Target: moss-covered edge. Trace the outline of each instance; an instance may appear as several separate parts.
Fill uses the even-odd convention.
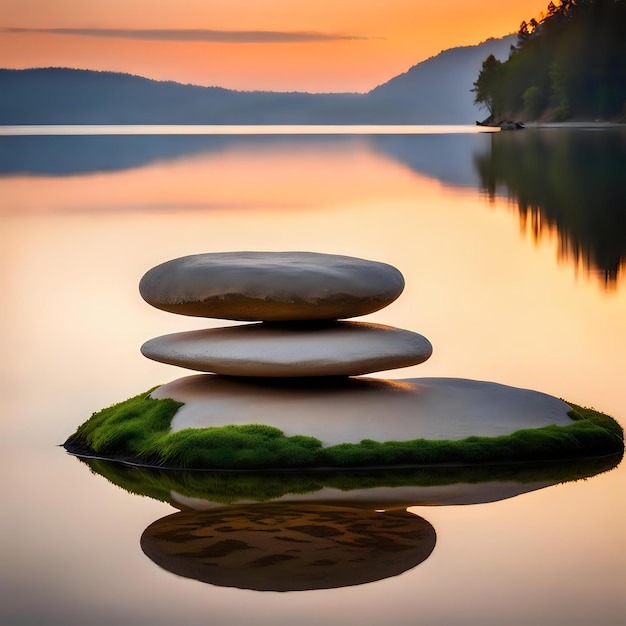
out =
[[[613,418],[597,411],[568,403],[571,407],[572,425],[519,430],[509,435],[494,437],[471,437],[461,440],[417,440],[377,442],[366,438],[357,444],[345,443],[323,448],[321,441],[313,437],[299,435],[288,437],[278,428],[260,424],[234,425],[197,429],[191,428],[172,433],[169,429],[172,416],[182,404],[171,399],[155,400],[149,397],[149,391],[97,412],[66,440],[64,446],[70,453],[136,463],[149,466],[185,469],[260,469],[329,467],[334,468],[383,467],[448,463],[466,464],[554,460],[590,457],[618,453],[624,450],[623,429]]]

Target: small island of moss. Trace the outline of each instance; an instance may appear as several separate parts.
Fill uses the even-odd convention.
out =
[[[78,456],[94,457],[158,468],[195,469],[233,469],[246,470],[415,466],[439,464],[462,464],[466,465],[507,462],[528,462],[592,457],[624,452],[623,429],[613,418],[595,410],[570,403],[572,424],[564,426],[549,425],[544,427],[519,430],[511,434],[493,437],[473,436],[460,440],[443,440],[421,439],[381,442],[365,439],[357,443],[345,443],[324,447],[319,439],[304,435],[286,436],[280,429],[264,424],[236,425],[202,428],[189,428],[175,432],[170,431],[171,419],[182,404],[170,399],[152,400],[149,391],[97,412],[63,443],[67,451]]]

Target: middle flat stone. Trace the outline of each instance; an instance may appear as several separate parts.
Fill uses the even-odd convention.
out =
[[[142,355],[153,360],[193,370],[233,376],[275,377],[354,376],[419,364],[432,356],[432,346],[426,338],[417,333],[383,325],[354,322],[328,322],[313,324],[271,324],[263,323],[177,333],[150,339],[141,348]]]

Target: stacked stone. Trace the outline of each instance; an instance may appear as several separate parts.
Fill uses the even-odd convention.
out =
[[[171,334],[148,340],[140,350],[149,359],[197,371],[237,377],[272,377],[279,378],[355,376],[418,364],[430,358],[432,346],[426,338],[414,332],[377,324],[339,320],[365,315],[384,308],[400,295],[404,287],[403,275],[391,265],[345,256],[303,252],[234,252],[192,255],[168,261],[148,271],[140,281],[140,293],[147,302],[158,309],[189,316],[206,317],[254,323]]]

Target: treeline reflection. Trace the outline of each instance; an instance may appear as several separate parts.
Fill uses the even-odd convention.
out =
[[[614,288],[626,262],[626,186],[623,181],[626,170],[626,132],[622,129],[531,129],[523,132],[504,132],[491,135],[491,152],[475,155],[475,164],[479,174],[482,188],[492,200],[498,195],[506,195],[517,204],[522,225],[537,240],[556,231],[559,243],[559,255],[592,273],[599,273],[606,287]]]
[[[135,169],[160,161],[167,162],[195,155],[256,154],[260,159],[277,151],[291,150],[294,154],[308,151],[342,153],[349,159],[364,148],[401,164],[417,174],[438,180],[446,187],[480,189],[490,198],[507,197],[517,205],[522,226],[537,240],[556,233],[561,257],[586,271],[599,274],[605,286],[613,289],[626,266],[626,185],[622,182],[626,171],[626,127],[595,129],[528,129],[521,132],[352,136],[304,135],[259,136],[249,135],[216,135],[5,136],[0,138],[0,179],[15,176],[68,176]]]

